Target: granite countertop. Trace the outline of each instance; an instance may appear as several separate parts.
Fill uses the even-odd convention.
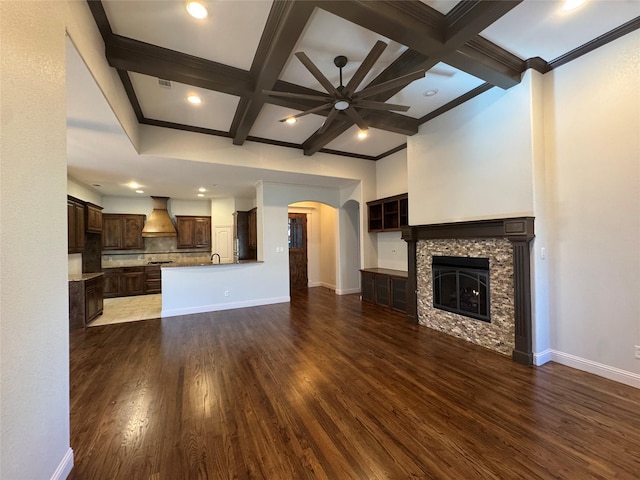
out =
[[[103,274],[103,272],[93,272],[95,273],[90,273],[70,274],[68,277],[68,281],[84,281],[104,275]]]
[[[190,262],[187,261],[183,262],[177,262],[166,264],[160,266],[164,268],[181,267],[204,266],[229,266],[245,264],[250,264],[265,263],[262,261],[260,261],[253,259],[249,260],[241,260],[234,262],[218,263],[198,261]]]

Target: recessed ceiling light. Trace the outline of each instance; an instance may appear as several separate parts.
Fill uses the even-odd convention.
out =
[[[575,9],[582,5],[586,1],[584,0],[565,0],[564,5],[563,3],[562,9],[566,11],[570,11]]]
[[[205,5],[201,2],[193,0],[188,0],[186,3],[186,8],[189,14],[193,17],[199,19],[205,19],[208,15],[208,11]]]
[[[139,189],[135,191],[137,192],[136,193],[140,194],[144,193],[144,191]]]
[[[439,91],[438,89],[431,89],[433,90],[428,90],[423,93],[424,96],[427,97],[435,96]]]
[[[207,191],[206,188],[202,187],[201,187],[197,190],[202,193]]]
[[[188,102],[194,105],[198,105],[202,103],[202,99],[198,96],[194,94],[192,94],[187,97]]]
[[[198,193],[197,196],[200,197],[204,197],[204,194],[202,193]]]
[[[295,124],[297,121],[298,120],[294,117],[289,117],[284,121],[288,124]]]
[[[132,189],[136,189],[140,188],[140,185],[137,183],[133,181],[126,184]]]
[[[360,140],[364,139],[368,137],[368,130],[360,130],[357,135]]]

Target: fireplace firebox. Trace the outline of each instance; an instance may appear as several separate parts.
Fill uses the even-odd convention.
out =
[[[444,256],[432,256],[433,287],[433,307],[487,322],[491,322],[490,317],[489,258],[456,257]]]

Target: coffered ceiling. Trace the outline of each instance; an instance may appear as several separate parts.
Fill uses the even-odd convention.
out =
[[[140,123],[225,137],[231,143],[264,142],[302,150],[306,156],[321,151],[341,155],[376,160],[405,147],[407,136],[415,134],[422,123],[491,88],[507,89],[517,85],[528,67],[544,73],[640,27],[640,0],[588,0],[573,11],[564,11],[562,1],[549,0],[451,1],[447,0],[399,1],[331,1],[205,0],[209,16],[200,21],[187,14],[184,0],[89,1],[90,9],[105,41],[107,62],[118,71]],[[362,140],[356,136],[359,129],[351,115],[334,111],[334,105],[299,117],[292,126],[280,120],[324,104],[328,101],[267,95],[264,90],[327,97],[327,90],[295,54],[302,51],[334,87],[340,86],[340,73],[333,59],[342,54],[349,60],[343,70],[343,84],[347,84],[378,40],[387,45],[369,69],[356,92],[423,69],[427,75],[406,85],[383,90],[367,99],[410,107],[406,112],[353,107],[369,128],[368,137]],[[203,102],[194,106],[185,99],[195,93]],[[326,129],[322,127],[329,114],[333,119]]]

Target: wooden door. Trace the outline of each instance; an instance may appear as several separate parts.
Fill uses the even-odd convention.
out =
[[[296,213],[289,213],[288,228],[290,284],[290,289],[305,288],[308,286],[307,262],[307,221],[306,214]]]

